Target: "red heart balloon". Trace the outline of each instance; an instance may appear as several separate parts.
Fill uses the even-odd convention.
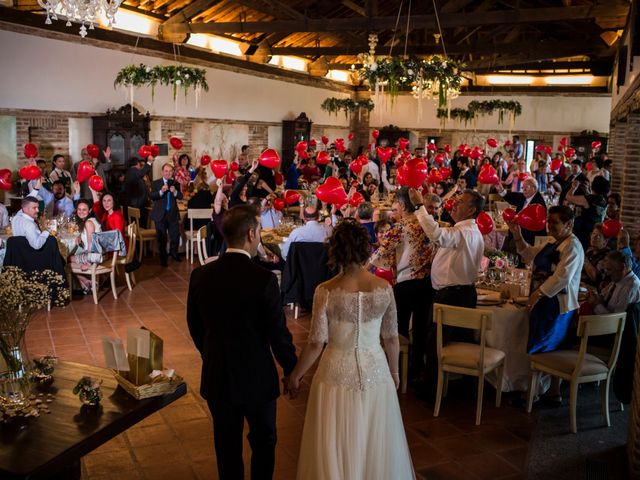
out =
[[[592,150],[599,150],[601,146],[602,145],[600,141],[593,141],[591,145]]]
[[[486,142],[488,146],[489,146],[492,148],[496,148],[498,145],[498,143],[496,139],[494,138],[488,138]]]
[[[297,152],[298,156],[302,159],[308,159],[309,157],[309,156],[306,150],[297,150]]]
[[[529,176],[530,175],[526,172],[522,172],[518,173],[518,180],[522,182],[528,178]]]
[[[338,143],[337,145],[336,143],[336,148],[339,152],[344,153],[346,151],[346,147],[342,143]]]
[[[146,159],[150,156],[152,152],[150,146],[146,145],[142,145],[138,150],[138,154],[142,159]],[[93,157],[91,158],[95,158],[97,157]]]
[[[273,149],[266,149],[260,154],[259,159],[259,163],[267,168],[275,169],[280,163],[280,158],[277,152]]]
[[[159,155],[159,150],[160,152],[159,146],[155,145],[152,145],[150,146],[151,150],[151,156],[155,158]]]
[[[79,164],[76,178],[78,182],[82,182],[88,179],[95,174],[95,168],[87,161],[81,161]]]
[[[1,169],[0,172],[0,189],[7,191],[12,189],[13,186],[12,181],[12,172],[8,169]]]
[[[203,166],[205,166],[209,164],[212,160],[210,156],[206,154],[203,154],[200,159],[200,164]],[[220,176],[219,178],[221,178]]]
[[[97,192],[101,192],[104,188],[104,184],[103,180],[100,176],[96,175],[92,175],[89,179],[89,187],[93,190]]]
[[[24,166],[19,169],[18,174],[20,177],[26,180],[30,180],[29,176],[28,169],[29,166]]]
[[[24,148],[24,154],[26,158],[34,158],[38,156],[38,149],[36,145],[31,143],[27,143]]]
[[[282,185],[283,181],[284,183],[284,178],[282,174],[278,172],[277,171],[274,175],[274,179],[277,186]]]
[[[372,136],[376,141],[379,137],[379,130],[375,129],[372,132]]]
[[[544,151],[547,155],[551,155],[553,152],[553,148],[550,146],[546,146]]]
[[[437,151],[437,147],[435,143],[428,143],[427,146],[427,150],[432,152],[436,152]]]
[[[386,280],[390,283],[389,284],[393,285],[394,278],[393,277],[393,273],[391,270],[383,269],[379,267],[376,267],[374,271],[375,276]]]
[[[351,141],[353,140],[354,136],[354,135],[351,131],[348,135],[348,140]]]
[[[92,158],[98,158],[100,151],[99,147],[97,145],[93,144],[89,144],[86,148],[87,154]]]
[[[500,184],[500,180],[495,169],[492,165],[485,164],[482,167],[480,172],[478,176],[478,183],[488,185],[496,185]]]
[[[289,205],[292,205],[296,203],[300,200],[300,195],[297,191],[293,190],[287,190],[284,194],[284,198],[285,202]]]
[[[362,163],[358,160],[354,160],[349,164],[349,168],[357,175],[361,173],[363,167]]]
[[[325,182],[316,189],[316,195],[319,200],[326,203],[341,205],[347,203],[348,199],[345,191],[341,183],[337,178],[332,176],[327,178]]]
[[[425,180],[426,180],[429,173],[427,163],[422,159],[410,159],[404,164],[402,168],[404,171],[401,177],[403,181],[402,185],[414,188],[420,188]]]
[[[551,170],[554,171],[558,171],[561,167],[563,162],[562,159],[553,159],[551,163]]]
[[[508,147],[512,145],[512,141],[510,140],[505,140],[504,145],[506,147]]]
[[[440,165],[442,165],[443,164],[445,160],[445,156],[443,154],[439,153],[435,155],[434,160],[434,161]]]
[[[171,145],[174,149],[179,150],[181,149],[183,145],[183,141],[180,138],[176,137],[171,137],[169,141]]]
[[[401,136],[398,140],[398,148],[401,150],[406,150],[409,145],[410,142],[409,139],[402,137]]]
[[[574,148],[567,148],[565,151],[565,155],[566,157],[570,157],[575,155],[576,151]]]
[[[365,200],[361,193],[357,191],[353,193],[349,199],[349,204],[354,207],[358,207],[359,205],[365,201]]]
[[[468,145],[466,144],[460,144],[458,148],[458,151],[461,152],[461,153],[466,151],[468,147]]]
[[[386,164],[387,161],[391,158],[392,154],[392,149],[389,147],[382,147],[378,146],[377,148],[376,146],[376,152],[382,164]]]
[[[476,223],[480,231],[484,236],[492,232],[494,228],[494,224],[493,220],[491,216],[485,212],[481,212],[476,219]]]
[[[235,180],[236,176],[234,174],[230,169],[225,178],[224,183],[229,184],[233,184]]]
[[[326,165],[330,163],[330,159],[329,155],[327,151],[321,151],[317,153],[316,157],[316,161],[318,165]]]
[[[623,228],[622,223],[617,220],[613,219],[609,219],[604,221],[602,225],[602,231],[605,236],[610,238],[617,237],[617,236]]]
[[[450,154],[452,150],[450,145],[448,144],[446,144],[444,148],[445,153]]]
[[[564,147],[566,147],[568,145],[568,141],[567,137],[562,137],[560,141],[560,145]]]
[[[273,202],[273,206],[276,210],[281,211],[285,208],[285,201],[281,198],[276,198]]]
[[[307,152],[305,151],[308,149],[308,145],[307,142],[303,141],[301,141],[297,143],[295,148],[297,152],[303,151]]]
[[[435,184],[439,183],[444,180],[443,179],[440,172],[437,168],[432,168],[434,169],[431,169],[428,175],[427,182],[430,184]]]
[[[235,161],[234,161],[229,165],[231,173],[239,170],[239,163]]]
[[[591,162],[590,162],[586,164],[586,169],[587,171],[591,171],[593,168],[593,166]]]
[[[397,158],[394,163],[397,169],[398,169],[402,168],[404,164],[404,160],[402,160],[401,158]]]
[[[505,222],[510,222],[515,218],[516,214],[515,210],[511,208],[508,208],[503,211],[502,216],[502,217]]]
[[[322,143],[326,146],[328,144],[329,140],[330,139],[326,136],[324,134],[321,138]]]
[[[545,228],[546,224],[546,218],[547,214],[544,206],[536,204],[528,206],[516,215],[515,220],[518,225],[525,229],[532,231],[539,231]]]
[[[210,163],[210,167],[215,177],[219,179],[224,177],[227,172],[228,165],[226,160],[218,159],[220,160],[212,160]]]
[[[355,159],[359,162],[363,165],[363,166],[368,164],[369,162],[369,160],[367,156],[365,155],[360,155]]]
[[[309,146],[315,148],[317,146],[317,142],[313,137],[309,142]]]
[[[453,208],[455,201],[451,198],[445,202],[444,207],[447,212],[451,212],[451,211]]]
[[[558,152],[562,152],[564,151],[564,147],[562,146],[558,146],[557,149]]]
[[[540,144],[536,146],[535,149],[536,152],[543,152],[545,150],[545,146],[541,144]]]
[[[441,167],[440,169],[440,173],[442,177],[442,180],[445,181],[451,177],[452,170],[448,167]]]

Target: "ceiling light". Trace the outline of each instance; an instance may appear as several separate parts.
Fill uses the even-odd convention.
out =
[[[549,76],[544,78],[545,83],[548,85],[590,85],[593,81],[594,78],[593,75],[571,75],[569,76]]]
[[[488,75],[486,78],[488,83],[492,85],[528,85],[533,84],[534,78],[530,76],[512,75]]]
[[[67,19],[66,26],[71,26],[72,22],[81,23],[79,34],[84,38],[87,34],[87,24],[89,30],[94,29],[94,24],[97,23],[99,15],[104,14],[107,18],[109,28],[116,22],[115,17],[122,0],[37,0],[39,5],[46,11],[46,17],[45,24],[51,24],[52,20],[58,20],[57,14]]]

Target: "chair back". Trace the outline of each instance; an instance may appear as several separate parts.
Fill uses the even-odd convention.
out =
[[[130,222],[134,222],[139,230],[141,229],[140,222],[141,212],[139,208],[128,206],[130,207],[127,207],[128,218]]]
[[[447,326],[478,330],[480,331],[480,361],[479,365],[484,365],[484,351],[486,339],[486,331],[491,329],[493,314],[492,310],[487,310],[452,306],[435,303],[433,306],[433,320],[437,325],[437,348],[438,358],[440,359],[443,346],[443,326]]]
[[[306,307],[311,306],[315,290],[317,286],[335,275],[328,267],[328,249],[326,243],[316,242],[293,242],[290,247],[282,276],[282,291],[284,303],[294,303]]]
[[[199,209],[189,208],[187,211],[187,217],[190,223],[190,231],[193,239],[193,230],[194,232],[193,221],[195,219],[211,219],[213,214],[213,208],[209,208]]]
[[[609,371],[616,364],[620,348],[620,344],[627,314],[625,311],[621,313],[617,313],[601,315],[593,315],[581,316],[579,319],[578,330],[577,334],[581,339],[577,368],[581,369],[582,363],[587,349],[588,337],[593,336],[608,335],[615,334],[614,342],[608,363]]]
[[[135,255],[137,236],[137,225],[133,222],[127,226],[127,236],[129,240],[128,248],[126,257],[124,261],[125,264],[132,262]]]
[[[206,260],[209,256],[207,252],[207,227],[203,225],[197,232],[196,238],[198,253],[198,257],[201,265],[204,265],[206,262]]]

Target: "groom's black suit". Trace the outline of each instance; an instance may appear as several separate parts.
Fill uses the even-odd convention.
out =
[[[289,375],[297,362],[291,335],[287,328],[280,298],[280,291],[275,274],[256,264],[244,253],[227,252],[220,259],[193,270],[190,281],[187,306],[187,321],[192,338],[202,357],[201,395],[207,400],[213,417],[215,444],[219,477],[223,480],[244,478],[242,454],[244,418],[248,422],[250,431],[248,437],[252,450],[251,479],[271,479],[274,467],[276,435],[275,428],[276,400],[280,393],[279,378],[273,356],[283,368],[285,375]]]

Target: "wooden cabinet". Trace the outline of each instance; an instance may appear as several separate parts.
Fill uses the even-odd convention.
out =
[[[284,120],[282,123],[282,157],[283,171],[285,171],[292,162],[294,157],[296,144],[301,141],[309,141],[311,137],[311,127],[313,122],[307,118],[307,117],[304,111],[294,120]]]
[[[589,160],[593,155],[592,142],[597,141],[601,142],[600,152],[607,152],[608,138],[599,136],[596,132],[582,132],[581,135],[571,137],[571,147],[575,148],[577,158],[581,160],[583,164]]]
[[[392,147],[395,146],[399,138],[403,137],[408,139],[410,132],[406,130],[401,130],[400,128],[393,125],[389,125],[379,130],[379,136],[376,145],[380,145],[383,140],[388,141],[387,145]]]
[[[106,115],[96,117],[92,117],[93,123],[93,142],[99,146],[101,153],[108,145],[111,149],[111,160],[113,164],[112,175],[128,168],[130,159],[138,156],[138,151],[141,146],[149,143],[150,116],[148,112],[144,115],[128,103],[117,110],[107,110]],[[131,110],[133,107],[133,116]]]

